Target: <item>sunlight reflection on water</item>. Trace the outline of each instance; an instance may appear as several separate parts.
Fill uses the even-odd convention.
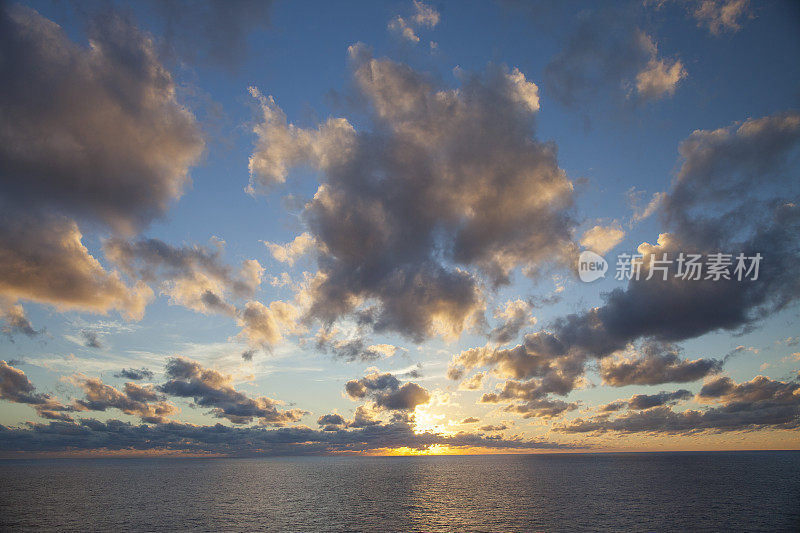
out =
[[[21,461],[0,461],[0,529],[28,528],[84,531],[95,530],[454,531],[655,530],[795,530],[800,523],[800,452],[744,452],[720,453],[434,457],[336,457],[244,459],[121,459]]]

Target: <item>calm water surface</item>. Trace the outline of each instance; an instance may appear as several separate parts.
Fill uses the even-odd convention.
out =
[[[800,452],[739,452],[735,453],[607,454],[453,457],[209,459],[136,459],[0,461],[0,530],[117,531],[582,531],[800,531]]]

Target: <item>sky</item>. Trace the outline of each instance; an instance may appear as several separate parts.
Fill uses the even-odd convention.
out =
[[[516,453],[800,448],[800,333],[798,326],[800,235],[800,7],[789,1],[699,0],[624,2],[437,2],[185,1],[161,2],[0,2],[0,455],[215,455]],[[691,276],[681,262],[692,257],[701,270]]]

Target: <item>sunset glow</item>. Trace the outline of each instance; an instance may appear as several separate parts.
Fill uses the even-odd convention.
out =
[[[318,2],[179,0],[75,6],[40,0],[2,4],[2,80],[0,114],[0,455],[10,457],[206,457],[422,455],[800,449],[800,350],[796,267],[800,258],[800,113],[796,110],[800,59],[796,7],[780,2],[756,6],[745,0],[565,4],[541,2]]]

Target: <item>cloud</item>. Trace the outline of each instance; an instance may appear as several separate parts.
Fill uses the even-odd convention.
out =
[[[580,243],[583,247],[599,254],[604,254],[614,248],[621,242],[625,235],[624,230],[617,224],[613,225],[607,226],[596,225],[585,232],[581,238]]]
[[[169,296],[171,302],[205,314],[218,313],[236,315],[236,307],[227,299],[252,297],[261,282],[264,270],[257,260],[245,260],[237,271],[222,261],[223,242],[213,238],[211,246],[172,246],[158,239],[142,239],[134,241],[112,238],[103,243],[106,257],[130,276],[151,283],[159,283],[162,294]]]
[[[564,385],[568,383],[576,385],[583,370],[582,362],[579,358],[571,356],[564,344],[552,334],[543,331],[524,336],[523,343],[511,348],[498,349],[489,347],[475,348],[464,350],[452,358],[448,368],[448,378],[457,380],[461,378],[467,370],[480,367],[494,368],[498,375],[518,379],[549,376],[552,384],[561,383],[558,389],[572,390]]]
[[[400,351],[406,351],[402,348],[391,344],[368,344],[369,340],[359,337],[348,339],[338,339],[334,338],[334,332],[327,332],[323,330],[317,335],[315,347],[325,353],[330,352],[336,357],[349,362],[356,361],[373,361],[385,358],[392,357]]]
[[[154,377],[154,373],[150,370],[146,368],[137,369],[131,368],[129,369],[123,369],[119,372],[113,375],[115,376],[113,377],[122,378],[139,381],[140,380],[152,380]]]
[[[168,421],[165,416],[175,411],[175,406],[164,401],[164,394],[180,397],[190,397],[202,407],[212,407],[215,415],[240,425],[259,417],[262,425],[281,425],[286,422],[296,422],[305,412],[297,410],[280,411],[275,408],[275,401],[264,397],[251,398],[233,389],[231,376],[204,367],[183,357],[168,360],[166,371],[168,381],[162,386],[127,384],[122,391],[102,383],[99,379],[76,376],[71,380],[85,392],[85,398],[75,401],[76,409],[104,411],[113,407],[154,425],[135,425],[115,420],[82,419],[73,423],[67,415],[62,421],[45,424],[27,423],[22,427],[0,426],[0,451],[37,451],[179,450],[190,453],[219,453],[227,455],[295,455],[346,452],[364,452],[404,447],[422,450],[434,445],[450,446],[455,448],[480,447],[495,449],[571,449],[581,446],[515,437],[510,439],[488,438],[478,434],[462,432],[448,435],[416,431],[412,420],[403,415],[429,399],[428,392],[412,382],[402,385],[392,374],[374,374],[357,381],[364,392],[355,394],[359,398],[372,397],[374,408],[359,405],[351,421],[336,413],[323,415],[316,419],[321,431],[301,426],[276,429],[229,427],[220,424],[205,426]],[[39,395],[23,372],[8,365],[4,360],[0,365],[0,398],[10,401],[55,407],[65,411],[75,409],[62,406],[47,395]],[[392,421],[386,423],[374,418],[378,411],[397,411]],[[66,413],[43,411],[42,416],[53,418]]]
[[[84,342],[84,346],[98,349],[103,348],[103,344],[100,340],[98,333],[95,331],[85,329],[81,330],[80,334]]]
[[[484,378],[486,377],[486,372],[479,372],[467,379],[462,381],[459,385],[459,389],[466,390],[478,390],[482,387]]]
[[[569,385],[565,383],[526,381],[507,380],[499,391],[482,395],[479,403],[510,403],[503,411],[521,414],[525,419],[534,417],[547,418],[557,417],[565,412],[577,409],[579,404],[565,402],[561,400],[553,400],[546,398],[548,393],[557,392],[563,387]]]
[[[166,401],[153,385],[146,385],[142,386],[132,383],[126,383],[122,391],[104,383],[98,378],[93,378],[80,375],[70,378],[72,382],[84,391],[85,397],[75,401],[76,409],[83,411],[105,411],[111,408],[117,409],[126,414],[140,417],[144,422],[161,423],[169,421],[168,416],[178,412],[177,407]]]
[[[482,447],[498,450],[509,449],[575,449],[583,446],[572,444],[561,444],[540,439],[504,438],[491,438],[478,434],[462,432],[450,435],[414,431],[413,426],[403,421],[348,430],[322,431],[299,427],[272,429],[198,425],[174,423],[154,425],[135,425],[115,420],[105,422],[89,419],[74,423],[54,422],[47,424],[31,424],[23,428],[13,428],[0,425],[0,450],[29,452],[79,450],[177,450],[192,453],[217,453],[234,456],[280,455],[316,455],[343,452],[357,453],[405,447],[422,450],[434,445],[450,446],[455,448]]]
[[[413,0],[415,12],[412,19],[415,24],[421,27],[426,27],[433,28],[440,22],[440,14],[434,7],[417,0]]]
[[[3,359],[0,363],[0,399],[12,402],[31,405],[40,417],[56,420],[63,420],[68,421],[73,419],[66,413],[75,410],[71,407],[66,406],[50,395],[36,392],[35,388],[23,371],[10,365]]]
[[[346,161],[353,148],[355,131],[352,125],[345,119],[330,118],[316,130],[305,130],[287,122],[286,116],[276,104],[272,96],[263,96],[257,88],[249,87],[249,93],[258,101],[263,121],[255,126],[253,130],[257,137],[255,148],[249,160],[250,182],[246,189],[249,194],[264,193],[269,192],[274,186],[285,182],[290,167],[304,164],[313,167],[324,168]]]
[[[516,69],[490,65],[482,75],[459,72],[460,89],[439,88],[409,67],[386,59],[374,59],[361,43],[349,48],[353,77],[373,129],[355,130],[346,119],[329,119],[317,129],[304,129],[288,124],[271,99],[260,98],[265,117],[251,161],[256,161],[255,184],[283,182],[292,166],[307,165],[319,171],[323,182],[302,212],[307,231],[317,242],[318,273],[305,292],[310,303],[307,315],[328,325],[342,317],[358,312],[377,331],[396,331],[416,341],[437,335],[453,337],[480,322],[485,305],[483,285],[494,286],[509,282],[512,270],[523,266],[532,273],[540,266],[562,260],[571,248],[573,186],[557,163],[555,146],[533,139],[534,114],[538,106],[538,88]]]
[[[639,279],[631,279],[625,289],[617,288],[604,296],[604,305],[553,320],[548,329],[526,336],[523,343],[512,349],[473,348],[454,356],[447,371],[450,379],[460,379],[470,368],[492,367],[499,375],[528,381],[506,383],[500,395],[488,396],[487,400],[511,399],[518,396],[534,399],[566,394],[582,384],[587,361],[598,360],[604,382],[613,386],[693,381],[721,371],[723,361],[715,359],[682,360],[674,342],[694,338],[716,330],[742,330],[797,300],[800,295],[800,283],[792,273],[800,257],[797,236],[800,232],[800,212],[798,208],[798,186],[785,180],[787,162],[797,160],[800,144],[800,116],[790,111],[758,119],[750,119],[726,128],[696,131],[680,145],[681,163],[675,181],[661,203],[668,231],[660,235],[657,245],[641,244],[638,251],[644,256],[643,272]],[[770,259],[762,264],[758,279],[687,280],[676,276],[674,263],[665,280],[658,276],[648,279],[649,257],[668,253],[674,260],[679,252],[707,254],[721,250],[753,256],[757,252]]]
[[[227,419],[235,424],[247,424],[256,419],[263,425],[280,426],[300,420],[307,412],[299,409],[281,410],[277,408],[280,402],[264,396],[252,398],[234,389],[231,376],[212,369],[205,368],[197,362],[181,357],[176,357],[168,360],[166,368],[167,381],[159,387],[160,391],[172,396],[193,398],[194,402],[201,407],[210,407],[215,417]]]
[[[335,431],[347,427],[348,423],[345,418],[338,414],[329,414],[318,417],[317,424],[320,426],[322,426],[324,431]]]
[[[398,15],[393,18],[389,23],[387,27],[390,32],[401,38],[415,44],[421,40],[415,32],[422,28],[433,28],[439,23],[440,15],[438,11],[434,7],[417,0],[413,0],[414,14],[409,18],[405,18]]]
[[[406,40],[413,43],[418,43],[420,39],[416,34],[414,30],[404,18],[398,15],[390,21],[387,27],[389,31]]]
[[[741,19],[750,16],[749,11],[749,0],[698,0],[695,4],[692,14],[696,20],[699,27],[707,27],[710,32],[714,35],[719,35],[725,32],[729,32],[733,33],[741,29]]]
[[[60,27],[27,7],[4,5],[0,10],[0,55],[7,58],[0,67],[0,76],[7,81],[0,90],[0,224],[0,297],[12,304],[21,299],[52,305],[60,311],[73,310],[100,313],[116,310],[129,319],[140,319],[153,292],[143,284],[127,286],[115,271],[107,271],[85,247],[78,224],[110,229],[115,234],[132,234],[163,215],[189,184],[189,168],[198,162],[205,145],[194,116],[176,100],[174,79],[160,63],[152,41],[116,13],[92,20],[88,29],[89,47],[74,44]]]
[[[163,31],[165,42],[170,50],[185,60],[207,62],[217,66],[231,68],[240,64],[246,56],[248,51],[247,37],[252,33],[269,27],[272,0],[205,0],[200,2],[189,0],[157,0],[149,3],[155,8],[150,13],[159,15],[164,26]]]
[[[713,238],[730,238],[739,228],[723,226],[731,216],[742,216],[741,225],[750,230],[759,217],[768,218],[776,206],[768,204],[777,200],[792,201],[798,193],[797,187],[787,186],[786,173],[790,162],[797,160],[800,143],[800,113],[788,111],[759,118],[752,118],[713,130],[696,130],[680,144],[679,151],[682,161],[676,180],[664,201],[664,207],[669,221],[689,237],[688,225],[696,221],[702,210],[710,208],[721,209],[721,213],[702,221],[698,238],[706,240]],[[773,207],[769,212],[753,208],[753,201],[758,208]],[[720,235],[709,235],[713,230]]]
[[[375,399],[377,405],[388,410],[413,410],[416,406],[428,403],[430,399],[430,395],[426,389],[415,383],[405,383],[397,389],[377,396]]]
[[[299,326],[297,325],[298,311],[292,304],[281,301],[273,301],[268,307],[257,301],[249,301],[239,313],[237,319],[238,324],[242,327],[239,336],[247,341],[252,347],[270,347],[278,342],[288,333],[298,331]]]
[[[0,297],[0,317],[5,323],[2,329],[3,333],[7,335],[13,341],[14,334],[20,333],[32,338],[39,335],[44,331],[35,329],[26,314],[22,306],[18,304],[9,304],[4,297]]]
[[[638,191],[634,188],[631,188],[627,193],[629,201],[633,210],[633,214],[631,217],[631,223],[635,223],[640,222],[648,218],[656,212],[660,207],[665,197],[666,193],[662,192],[657,192],[652,195],[648,203],[644,206],[639,206],[639,201],[642,192]]]
[[[680,60],[659,58],[657,46],[653,38],[640,28],[636,20],[637,10],[616,4],[608,4],[592,11],[582,11],[578,16],[577,27],[567,40],[562,51],[555,56],[545,69],[547,85],[551,95],[565,106],[581,105],[606,92],[621,95],[627,87],[628,95],[635,89],[636,97],[644,101],[657,99],[674,93],[676,84],[687,75]]]
[[[591,359],[600,359],[600,372],[605,384],[614,386],[694,381],[719,371],[723,361],[712,359],[682,360],[674,346],[651,341],[641,343],[637,349],[625,341],[606,334],[595,316],[570,315],[567,319],[561,319],[554,324],[556,333],[544,331],[526,335],[522,344],[506,349],[486,347],[465,350],[453,357],[448,368],[447,377],[458,381],[470,369],[482,367],[491,368],[501,377],[513,378],[501,384],[501,391],[483,394],[482,403],[507,403],[519,400],[524,402],[506,407],[506,411],[519,413],[526,417],[540,416],[551,417],[576,408],[578,404],[549,399],[551,395],[564,396],[585,385],[586,366]]]
[[[764,376],[756,376],[752,381],[737,384],[730,377],[720,377],[705,383],[697,397],[702,401],[720,402],[728,404],[733,404],[759,402],[773,402],[800,405],[800,385],[796,382],[788,382],[776,381]]]
[[[752,256],[758,253],[771,259],[763,261],[757,280],[689,281],[674,277],[676,265],[672,265],[669,279],[632,280],[626,289],[616,289],[607,296],[605,305],[593,312],[603,325],[603,330],[629,338],[652,336],[668,342],[692,338],[717,329],[733,330],[746,327],[795,301],[800,294],[800,283],[789,273],[799,257],[796,236],[800,227],[797,185],[785,179],[788,162],[797,160],[800,149],[800,114],[789,112],[741,122],[725,128],[694,131],[680,146],[681,164],[675,181],[661,203],[667,231],[661,234],[655,246],[644,242],[639,248],[647,265],[650,256],[660,257],[665,252],[674,260],[680,252],[708,254],[721,251]]]
[[[0,192],[7,203],[25,211],[37,209],[104,223],[115,230],[128,233],[165,214],[170,202],[179,198],[189,181],[188,170],[199,158],[205,144],[193,115],[177,101],[172,76],[159,62],[151,40],[115,13],[91,23],[88,37],[92,46],[83,47],[71,42],[60,27],[27,7],[10,6],[1,11],[3,65],[0,74],[6,82],[0,92],[0,176]]]
[[[380,425],[381,421],[377,417],[377,413],[372,409],[367,406],[362,405],[357,407],[354,413],[354,418],[352,421],[348,421],[348,427],[359,428],[363,428]]]
[[[270,347],[283,339],[285,334],[302,330],[298,323],[300,311],[293,304],[281,301],[274,301],[267,306],[258,301],[250,300],[243,303],[236,302],[254,296],[263,279],[264,269],[258,261],[253,259],[243,261],[239,268],[235,269],[223,261],[224,241],[213,237],[209,246],[188,245],[174,246],[157,239],[143,239],[132,241],[114,238],[103,243],[106,256],[130,276],[152,283],[158,283],[162,294],[169,296],[170,302],[206,314],[224,314],[235,318],[241,329],[238,337],[246,340],[253,348]]]
[[[673,95],[679,82],[688,75],[680,60],[671,60],[657,59],[653,56],[645,66],[636,76],[636,91],[644,100],[656,100],[664,97]]]
[[[368,398],[372,400],[378,408],[393,411],[412,411],[419,405],[428,403],[431,398],[430,393],[424,388],[413,382],[409,382],[401,385],[399,380],[390,373],[372,373],[360,379],[348,381],[345,386],[345,392],[350,399],[356,400]]]
[[[68,219],[55,216],[16,215],[7,212],[0,215],[0,283],[0,294],[9,301],[29,300],[52,305],[60,311],[77,310],[104,314],[111,310],[118,310],[127,320],[138,320],[143,316],[146,305],[153,297],[152,290],[140,281],[133,286],[126,285],[117,272],[106,270],[89,252],[82,242],[82,235],[76,223]]]
[[[797,346],[800,342],[800,338],[796,336],[790,336],[783,339],[776,341],[776,343],[781,344],[788,346]]]
[[[276,260],[292,266],[297,259],[307,253],[316,249],[317,245],[314,237],[307,232],[304,232],[296,237],[292,242],[282,245],[268,242],[264,242],[265,245]]]
[[[681,389],[673,392],[662,391],[656,394],[638,394],[633,396],[627,400],[618,400],[609,404],[600,407],[598,411],[605,412],[617,411],[625,407],[631,410],[642,410],[654,407],[674,404],[681,400],[691,399],[694,395],[686,389]]]
[[[318,418],[317,424],[323,427],[323,431],[335,431],[350,428],[356,429],[382,425],[384,422],[379,418],[382,408],[374,404],[360,405],[355,410],[353,419],[349,420],[336,413],[324,415]],[[408,422],[412,421],[410,417],[404,416],[404,413],[395,413],[392,422],[404,421]]]
[[[687,360],[680,357],[678,348],[673,345],[651,342],[645,342],[635,354],[626,356],[605,358],[600,363],[600,374],[605,384],[617,387],[632,385],[652,385],[666,383],[675,383],[696,381],[721,370],[724,361],[715,359],[705,359]]]
[[[489,339],[502,345],[514,340],[522,328],[536,323],[536,319],[532,314],[532,309],[530,304],[522,300],[508,300],[503,307],[498,307],[494,313],[494,318],[502,320],[489,334]]]
[[[759,376],[748,382],[737,384],[728,378],[718,378],[705,384],[698,398],[715,401],[720,405],[701,410],[674,411],[669,407],[663,405],[610,418],[606,415],[584,419],[578,418],[562,426],[553,427],[555,431],[566,433],[593,433],[616,432],[620,433],[685,434],[714,433],[763,429],[797,429],[800,425],[800,383],[775,381],[763,376]]]

